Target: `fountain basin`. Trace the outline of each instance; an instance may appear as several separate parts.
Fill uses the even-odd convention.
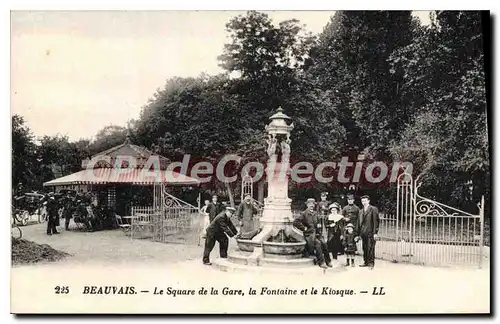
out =
[[[306,242],[263,242],[263,250],[265,254],[284,255],[302,255],[306,245]]]
[[[261,247],[261,243],[257,241],[254,241],[246,239],[238,239],[240,238],[236,239],[238,247],[241,251],[249,252],[253,252],[256,246],[257,247]]]

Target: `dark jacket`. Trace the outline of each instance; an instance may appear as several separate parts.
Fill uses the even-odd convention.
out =
[[[46,202],[46,210],[49,217],[49,218],[54,219],[58,217],[59,204],[57,200],[54,198],[48,198]]]
[[[356,233],[359,235],[378,234],[379,226],[379,215],[378,210],[375,206],[368,205],[366,213],[363,208],[360,208],[358,219],[356,227]]]
[[[316,211],[318,215],[326,215],[329,213],[329,209],[328,208],[330,204],[330,203],[327,199],[326,201],[322,201],[318,202],[318,203],[316,207]]]
[[[312,212],[308,210],[304,210],[306,211],[301,212],[299,216],[294,220],[293,224],[295,227],[303,232],[305,236],[312,235],[322,235],[322,228],[320,220],[315,212]]]
[[[356,245],[355,238],[356,234],[354,232],[350,233],[350,234],[346,232],[343,237],[342,243],[345,248],[345,251],[348,253],[353,253],[357,251],[357,247]]]
[[[225,211],[223,211],[216,216],[206,229],[207,235],[215,235],[213,236],[220,235],[226,233],[229,237],[233,237],[237,234],[237,230],[232,222],[227,215]]]
[[[246,233],[254,230],[254,215],[258,213],[258,211],[256,207],[251,203],[242,202],[239,206],[235,214],[238,220],[242,221],[243,225],[240,229],[241,233]]]
[[[218,202],[215,204],[212,202],[211,201],[206,210],[206,213],[208,213],[210,222],[212,222],[217,215],[218,215],[225,210],[224,206],[219,202]]]
[[[354,205],[348,205],[343,208],[341,213],[344,217],[349,218],[349,220],[345,222],[350,223],[352,223],[355,227],[357,222],[357,221],[360,210],[357,206],[353,204]]]

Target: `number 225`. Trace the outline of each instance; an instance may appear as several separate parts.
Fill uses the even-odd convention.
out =
[[[67,286],[56,286],[54,289],[56,294],[69,294],[69,287]]]

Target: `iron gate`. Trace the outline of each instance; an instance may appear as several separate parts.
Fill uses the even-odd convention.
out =
[[[395,262],[404,262],[429,265],[453,265],[457,264],[481,266],[483,261],[484,213],[484,196],[478,206],[478,214],[474,215],[421,196],[418,192],[421,184],[418,176],[414,182],[412,175],[405,170],[398,178],[397,183],[396,213],[380,216],[379,234],[380,240],[377,244],[376,252],[377,257]]]
[[[131,225],[131,236],[137,238],[148,238],[158,242],[169,243],[192,244],[199,244],[199,239],[203,224],[203,217],[200,211],[200,196],[198,196],[198,207],[192,205],[168,193],[167,188],[163,183],[154,184],[153,197],[153,207],[135,208],[134,209]]]

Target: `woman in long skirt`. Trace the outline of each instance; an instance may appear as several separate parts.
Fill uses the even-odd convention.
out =
[[[327,233],[327,245],[329,253],[332,253],[332,259],[337,259],[338,255],[344,254],[344,251],[342,243],[342,236],[344,229],[344,223],[342,214],[339,213],[341,209],[339,203],[332,203],[329,207],[330,213],[327,217],[325,221],[325,225],[328,230]]]

